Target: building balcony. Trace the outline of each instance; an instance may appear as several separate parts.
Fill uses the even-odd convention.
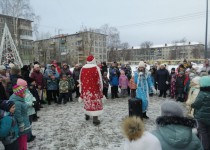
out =
[[[23,30],[31,30],[32,32],[32,26],[19,25],[18,29]]]
[[[66,40],[65,39],[61,39],[60,42],[61,44],[65,44],[66,42]]]
[[[33,38],[34,37],[27,35],[20,35],[20,39],[23,40],[31,40],[32,42]]]
[[[33,49],[33,46],[31,45],[20,45],[20,48],[23,49]]]

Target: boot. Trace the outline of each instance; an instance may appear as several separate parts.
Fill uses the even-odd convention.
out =
[[[150,118],[146,115],[146,112],[143,113],[143,118],[148,119]]]
[[[100,124],[100,120],[98,120],[98,116],[93,116],[93,124],[97,126],[98,125]]]
[[[90,119],[90,116],[85,114],[85,119],[88,120]]]

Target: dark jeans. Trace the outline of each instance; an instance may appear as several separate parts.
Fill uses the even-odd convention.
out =
[[[131,89],[131,98],[135,98],[136,96],[136,89]]]
[[[107,99],[108,97],[108,88],[103,88],[103,94]]]
[[[210,126],[207,125],[199,121],[197,121],[198,125],[198,135],[201,142],[203,146],[204,150],[210,150]]]
[[[30,140],[32,136],[32,128],[30,128],[30,130],[28,134],[27,135],[27,139]],[[33,119],[33,115],[30,115],[29,118],[30,125],[32,125]]]
[[[69,93],[60,93],[59,96],[60,94],[58,102],[61,103],[62,102],[62,98],[63,100],[64,98],[63,103],[66,103],[69,97]]]
[[[127,92],[128,96],[130,96],[130,87],[128,85]]]
[[[54,102],[57,102],[56,95],[57,97],[57,90],[47,90],[47,97],[48,103],[51,103],[52,100],[54,100]]]
[[[111,88],[111,92],[112,98],[118,98],[118,86],[112,86]]]
[[[72,94],[72,90],[69,90],[68,97],[69,95],[68,100],[70,99],[70,101],[73,101]]]
[[[18,140],[14,141],[13,143],[6,145],[4,145],[5,149],[6,150],[19,150],[19,145]]]
[[[78,88],[75,84],[76,88],[75,86],[76,97],[79,97],[80,96],[79,87]]]
[[[164,95],[165,97],[166,95],[166,90],[160,90],[160,96]]]

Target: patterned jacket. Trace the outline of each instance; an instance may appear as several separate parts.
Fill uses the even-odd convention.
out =
[[[60,94],[61,93],[68,93],[69,88],[69,84],[68,80],[60,80],[59,85]]]

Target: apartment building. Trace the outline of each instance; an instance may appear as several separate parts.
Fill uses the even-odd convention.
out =
[[[83,65],[86,61],[86,57],[90,54],[94,55],[96,59],[97,63],[98,62],[106,61],[107,59],[106,55],[107,51],[106,40],[106,35],[94,32],[87,31],[85,32],[80,32],[73,34],[67,35],[63,35],[65,34],[55,36],[49,39],[34,41],[34,51],[36,60],[45,64],[47,63],[51,63],[52,60],[56,60],[59,62],[66,62],[71,65],[73,65],[79,63],[83,63]]]
[[[0,40],[2,39],[5,23],[6,23],[10,31],[12,37],[22,60],[23,64],[28,64],[32,62],[33,62],[34,58],[33,51],[33,45],[32,26],[32,22],[33,21],[20,18],[15,18],[11,16],[8,16],[0,14]]]

